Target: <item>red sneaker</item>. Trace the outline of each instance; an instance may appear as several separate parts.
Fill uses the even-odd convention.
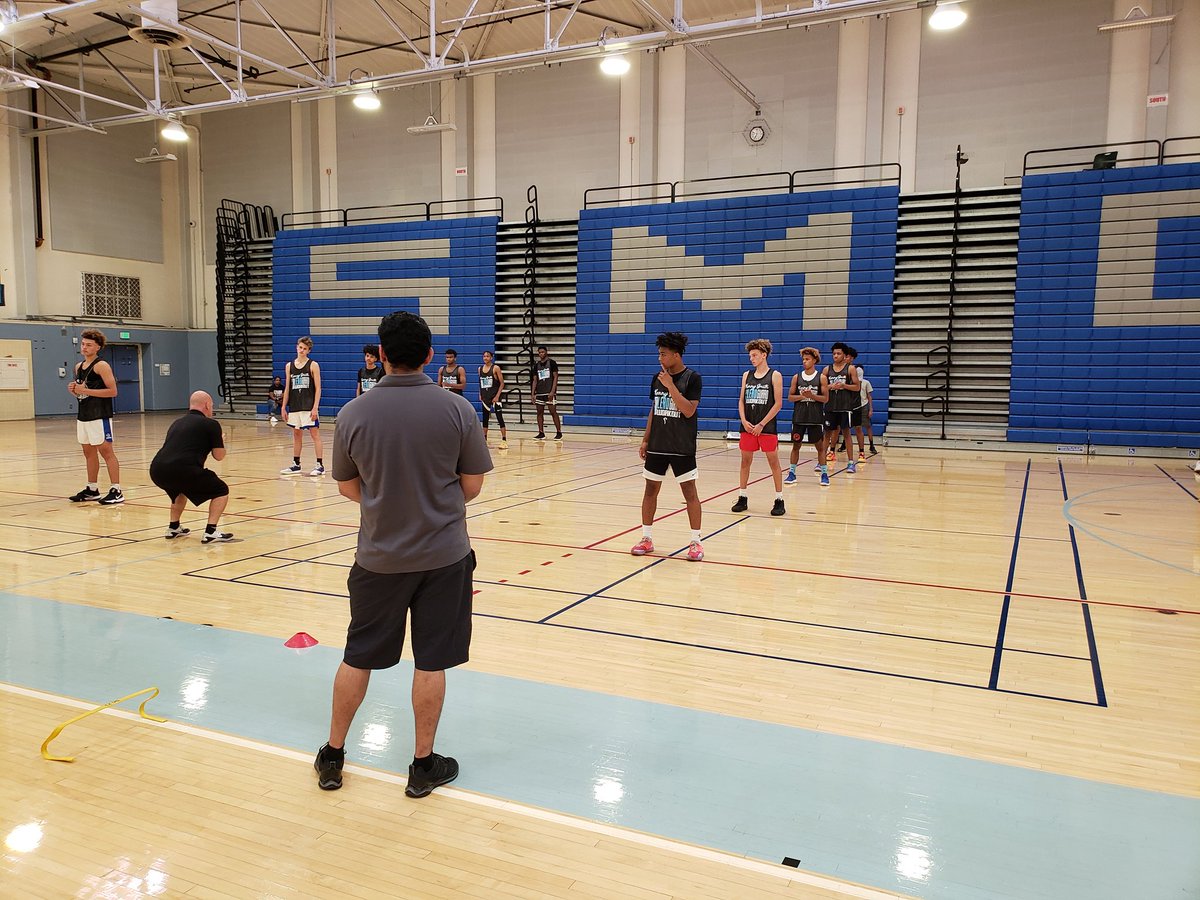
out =
[[[703,560],[704,556],[703,548],[699,542],[694,541],[690,543],[686,558],[690,561],[698,562]]]
[[[643,537],[640,541],[631,548],[631,554],[637,556],[643,556],[653,552],[654,548],[651,538]]]

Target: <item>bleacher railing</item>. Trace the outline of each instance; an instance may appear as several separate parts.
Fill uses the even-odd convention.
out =
[[[849,188],[900,183],[901,169],[899,162],[876,164],[839,166],[745,175],[713,177],[673,182],[655,182],[590,188],[584,192],[583,208],[669,203],[726,197],[789,193],[825,187]]]
[[[1078,171],[1082,169],[1126,167],[1163,164],[1163,143],[1156,140],[1140,141],[1129,141],[1032,150],[1025,154],[1023,160],[1023,175],[1048,173],[1054,171]],[[1101,156],[1115,153],[1115,157],[1105,164],[1101,160]]]
[[[283,214],[280,223],[280,230],[307,228],[340,227],[369,223],[416,221],[430,221],[448,218],[461,218],[495,216],[503,219],[504,210],[502,197],[480,197],[457,200],[443,200],[376,206],[300,211]]]

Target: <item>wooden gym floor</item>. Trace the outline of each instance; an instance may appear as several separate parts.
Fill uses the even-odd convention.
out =
[[[5,423],[0,431],[0,613],[0,726],[4,779],[0,789],[0,893],[9,896],[446,896],[663,897],[1004,896],[1028,889],[943,833],[994,827],[998,842],[1027,840],[1020,811],[998,824],[992,807],[1019,792],[1043,847],[1061,829],[1038,798],[1083,796],[1072,815],[1120,818],[1134,804],[1190,849],[1173,869],[1150,857],[1066,846],[1039,883],[1054,897],[1125,882],[1196,890],[1200,877],[1193,836],[1200,833],[1200,485],[1181,461],[884,449],[853,477],[842,471],[821,491],[806,449],[782,519],[768,516],[773,493],[764,459],[754,461],[749,513],[731,514],[739,453],[725,442],[704,441],[700,456],[706,560],[697,565],[680,558],[689,538],[678,489],[669,477],[661,495],[655,557],[634,558],[642,483],[635,439],[568,432],[564,444],[536,443],[517,430],[468,515],[479,561],[472,663],[452,676],[446,716],[464,709],[495,726],[486,735],[445,723],[438,748],[461,759],[464,777],[424,802],[405,800],[401,784],[410,738],[406,697],[378,681],[370,695],[388,706],[360,714],[358,768],[338,794],[319,793],[308,765],[327,725],[328,690],[346,625],[345,576],[353,557],[357,509],[339,497],[333,479],[277,476],[290,457],[290,432],[263,422],[228,421],[230,456],[216,465],[233,489],[225,525],[240,541],[201,547],[204,514],[188,510],[189,540],[163,541],[167,507],[145,471],[173,415],[120,418],[115,438],[127,503],[114,509],[65,501],[84,481],[72,420]],[[55,725],[89,708],[146,687],[130,672],[149,672],[164,693],[147,708],[172,720],[162,727],[122,714],[97,715],[64,731],[54,749],[79,757],[71,765],[42,761],[37,748]],[[267,728],[250,699],[279,678],[305,699]],[[224,669],[244,673],[243,694],[187,702],[201,667],[214,685]],[[275,674],[273,649],[301,630],[318,638],[323,656],[291,657],[287,679]],[[520,720],[537,764],[525,767],[503,734],[504,723]],[[160,667],[138,629],[147,621],[172,649]],[[927,815],[879,821],[940,790]],[[571,781],[574,766],[607,773],[581,787]],[[867,786],[862,767],[896,776]],[[720,773],[752,772],[731,788]]]

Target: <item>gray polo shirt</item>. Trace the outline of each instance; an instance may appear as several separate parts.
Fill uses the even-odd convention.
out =
[[[335,432],[332,473],[337,482],[361,478],[361,520],[356,559],[359,566],[379,574],[428,571],[453,564],[471,552],[459,474],[484,474],[494,468],[474,408],[466,398],[439,388],[427,375],[419,373],[384,376],[375,387],[347,403],[338,414]]]

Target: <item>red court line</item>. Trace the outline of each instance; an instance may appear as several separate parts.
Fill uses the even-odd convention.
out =
[[[642,528],[640,524],[610,536],[578,549],[590,550],[598,547],[602,544]],[[741,489],[738,486],[699,501],[701,505]],[[688,507],[684,506],[672,512],[657,517],[653,520],[656,523],[685,511]],[[770,473],[748,483],[748,486],[758,483],[772,477]]]
[[[1079,598],[1016,592],[1006,592],[1000,589],[980,588],[848,574],[844,573],[797,569],[715,560],[706,557],[704,565],[733,567],[792,574],[801,574],[903,586],[911,586],[960,592],[1046,600],[1073,603],[1087,603],[1092,606],[1099,606],[1190,615],[1200,615],[1200,611],[1138,604],[1127,604],[1107,601],[1083,600]],[[593,547],[589,547],[516,539],[472,535],[470,540],[522,544],[541,547],[551,547],[628,555],[628,551]],[[694,565],[679,557],[667,557],[672,561]]]

